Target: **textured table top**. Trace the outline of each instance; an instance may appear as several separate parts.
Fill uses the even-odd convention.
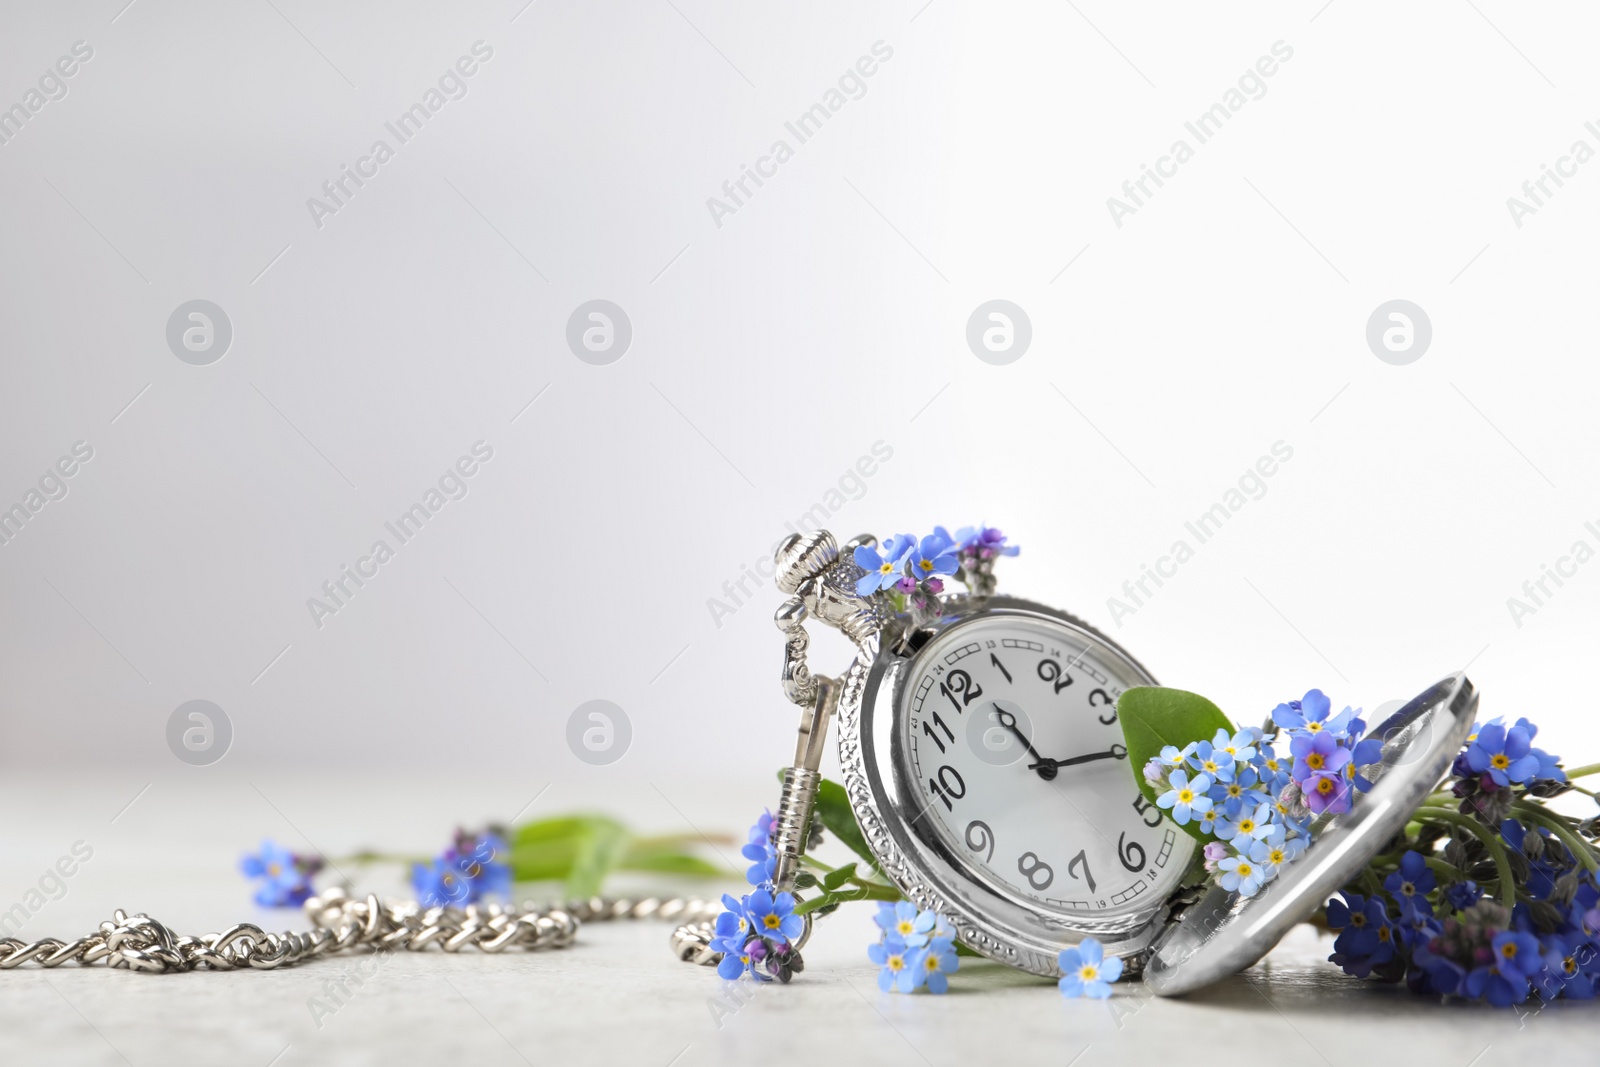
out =
[[[148,976],[73,966],[0,972],[0,1027],[6,1064],[389,1064],[465,1059],[475,1063],[747,1064],[785,1051],[829,1063],[893,1061],[942,1065],[1006,1058],[1025,1063],[1227,1062],[1278,1055],[1297,1063],[1340,1063],[1380,1054],[1406,1064],[1463,1067],[1554,1059],[1589,1062],[1600,1042],[1600,1007],[1562,1002],[1534,1014],[1433,1001],[1345,977],[1325,961],[1330,940],[1304,926],[1251,970],[1187,999],[1162,1001],[1127,983],[1109,1003],[1064,1000],[1052,984],[984,961],[965,960],[947,996],[881,994],[864,948],[875,935],[869,906],[829,918],[807,949],[807,971],[788,987],[728,983],[671,957],[664,923],[586,925],[571,949],[533,954],[398,954],[352,982],[354,960],[320,961],[282,971]],[[239,853],[264,834],[301,848],[305,834],[332,855],[372,843],[382,827],[431,827],[444,796],[453,812],[516,811],[518,789],[501,784],[444,781],[423,789],[411,775],[297,783],[241,772],[235,779],[107,775],[73,785],[14,777],[0,786],[0,886],[6,908],[23,901],[56,856],[83,840],[94,854],[23,926],[22,937],[69,937],[89,931],[115,907],[147,912],[183,932],[201,933],[244,920],[275,929],[304,929],[299,912],[256,910],[233,866]],[[651,812],[641,828],[736,831],[725,794],[660,781],[633,795],[609,795],[611,810]],[[595,806],[581,788],[558,785],[542,794],[531,815]],[[392,894],[401,888],[397,871],[373,867],[355,876],[361,888]],[[337,1009],[317,1020],[312,999]]]

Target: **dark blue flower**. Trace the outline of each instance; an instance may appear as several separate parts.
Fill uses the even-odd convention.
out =
[[[1401,859],[1399,869],[1388,875],[1383,886],[1398,903],[1403,919],[1418,916],[1426,917],[1432,915],[1432,909],[1426,896],[1437,887],[1437,878],[1421,854],[1413,850],[1408,850]]]
[[[1475,904],[1483,896],[1482,891],[1475,881],[1469,880],[1452,883],[1445,888],[1444,893],[1445,898],[1456,911],[1463,911]]]
[[[265,907],[297,907],[310,897],[313,891],[312,877],[322,866],[321,857],[302,857],[267,839],[263,839],[260,854],[243,856],[240,866],[246,877],[264,879],[255,895],[256,904]]]
[[[1324,911],[1330,928],[1341,931],[1335,941],[1333,954],[1328,958],[1347,973],[1363,979],[1371,974],[1374,968],[1388,963],[1395,958],[1395,932],[1382,902],[1376,899],[1367,899],[1358,894],[1344,893],[1344,901],[1330,899]]]

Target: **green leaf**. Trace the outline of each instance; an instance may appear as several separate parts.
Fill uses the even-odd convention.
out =
[[[877,871],[881,870],[859,827],[844,788],[837,783],[823,778],[819,785],[815,809],[825,828]]]
[[[801,871],[796,874],[794,885],[796,889],[801,889],[814,888],[821,884],[815,874],[808,871]]]
[[[631,848],[623,857],[617,868],[621,870],[671,874],[710,878],[727,877],[734,873],[705,860],[700,857],[686,853],[652,852],[637,855]]]
[[[853,862],[835,869],[824,876],[821,883],[825,890],[835,890],[848,881],[856,877],[856,866]]]
[[[1117,703],[1117,716],[1122,728],[1128,755],[1127,763],[1142,794],[1154,805],[1159,794],[1143,777],[1143,768],[1149,760],[1157,757],[1164,746],[1173,745],[1181,749],[1191,742],[1210,739],[1219,728],[1235,733],[1235,727],[1212,702],[1201,696],[1181,690],[1158,687],[1135,687],[1124,692]],[[1182,828],[1198,841],[1210,841],[1211,837],[1201,832],[1196,821],[1192,821]]]
[[[611,820],[600,819],[593,822],[579,839],[571,870],[566,880],[566,892],[570,898],[580,899],[598,895],[606,877],[617,867],[625,852],[630,837],[625,828]]]

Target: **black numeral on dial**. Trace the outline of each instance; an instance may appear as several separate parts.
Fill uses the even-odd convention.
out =
[[[959,772],[953,766],[945,765],[940,767],[936,778],[929,778],[928,783],[929,791],[943,802],[948,810],[953,810],[953,801],[961,799],[965,796],[966,788],[964,781]]]
[[[1073,677],[1062,670],[1060,663],[1054,659],[1047,658],[1040,661],[1037,668],[1037,672],[1040,678],[1053,684],[1056,694],[1073,683]]]
[[[1039,859],[1034,852],[1025,852],[1018,858],[1018,872],[1024,875],[1033,889],[1042,891],[1050,887],[1053,882],[1054,873],[1051,867]]]
[[[966,829],[965,838],[967,846],[975,852],[982,852],[986,849],[985,863],[992,861],[995,844],[993,833],[991,829],[985,822],[976,820],[969,823]]]
[[[945,751],[945,741],[940,738],[926,718],[922,722],[923,732],[937,744],[942,755]],[[954,738],[952,730],[936,712],[931,712],[931,718],[943,731],[945,738],[953,742]]]
[[[1090,691],[1088,695],[1088,702],[1091,709],[1098,707],[1111,707],[1109,717],[1103,714],[1096,716],[1099,722],[1109,725],[1117,722],[1117,713],[1115,707],[1115,702],[1104,689],[1097,688]]]
[[[1141,794],[1132,800],[1132,805],[1139,814],[1147,826],[1154,827],[1159,826],[1164,818],[1161,811],[1157,808],[1145,797]]]
[[[946,682],[940,683],[940,690],[951,702],[958,713],[963,711],[965,706],[982,695],[983,690],[965,670],[956,669],[951,671]]]
[[[1125,831],[1119,836],[1118,847],[1119,860],[1127,871],[1136,873],[1144,869],[1147,858],[1144,848],[1137,841],[1129,841],[1125,843],[1126,835]]]
[[[1091,894],[1096,891],[1096,882],[1090,870],[1086,855],[1086,851],[1080,850],[1069,863],[1068,868],[1069,875],[1075,878],[1080,878],[1085,881]],[[1077,870],[1081,867],[1082,871],[1081,876]]]
[[[996,654],[991,653],[991,662],[1002,674],[1005,678],[1008,684],[1012,684],[1014,680]]]

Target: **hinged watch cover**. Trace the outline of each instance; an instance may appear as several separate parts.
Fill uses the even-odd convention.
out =
[[[1383,740],[1382,758],[1366,774],[1375,784],[1344,814],[1325,817],[1313,825],[1313,845],[1254,896],[1245,899],[1217,887],[1166,928],[1154,941],[1143,977],[1153,992],[1166,997],[1190,992],[1244,969],[1263,957],[1292,927],[1308,918],[1335,892],[1350,882],[1410,820],[1411,815],[1442,779],[1472,729],[1478,702],[1478,695],[1463,673],[1445,678],[1417,696],[1371,732]]]

